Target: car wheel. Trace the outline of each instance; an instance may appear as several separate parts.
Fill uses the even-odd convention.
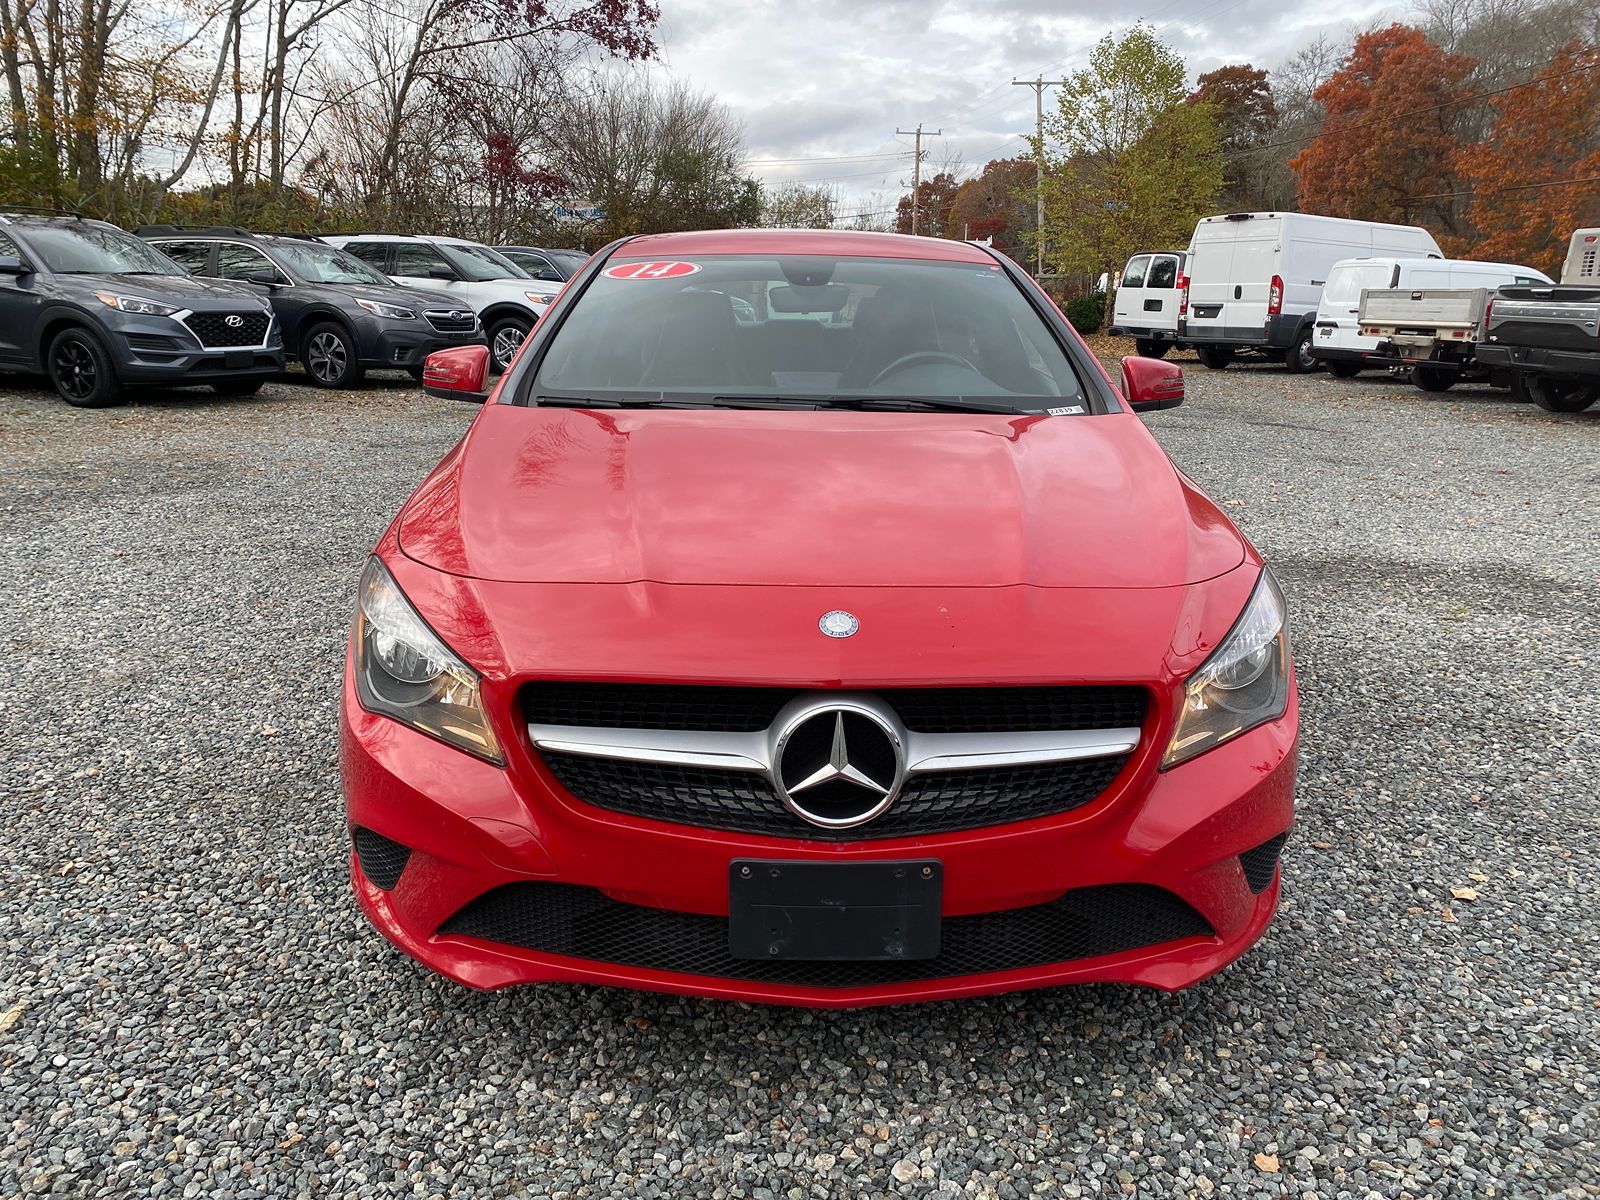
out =
[[[515,317],[506,317],[495,321],[487,331],[492,363],[495,370],[502,372],[507,368],[531,329],[531,322]]]
[[[76,407],[99,408],[111,406],[121,402],[124,397],[122,385],[116,377],[108,355],[96,337],[83,328],[70,328],[55,336],[46,355],[47,373],[51,383],[63,400]]]
[[[1295,344],[1285,353],[1284,362],[1290,372],[1296,374],[1306,374],[1316,372],[1320,366],[1319,360],[1311,353],[1313,337],[1312,329],[1307,328],[1299,336]]]
[[[1435,367],[1420,365],[1412,366],[1410,378],[1415,387],[1425,391],[1438,393],[1448,390],[1456,380],[1455,372]]]
[[[1172,343],[1159,339],[1151,339],[1141,338],[1135,340],[1136,350],[1139,356],[1157,359],[1163,359],[1172,347]]]
[[[314,385],[326,388],[348,388],[359,383],[363,375],[351,336],[340,326],[329,322],[314,326],[307,334],[302,345],[300,358],[307,377]]]
[[[1325,365],[1330,373],[1337,378],[1348,379],[1357,376],[1363,368],[1358,362],[1330,360]]]
[[[211,385],[216,394],[227,396],[243,396],[252,395],[260,391],[265,381],[259,378],[255,379],[219,382]]]
[[[1541,374],[1529,374],[1521,376],[1524,392],[1536,405],[1547,411],[1561,413],[1574,413],[1586,410],[1600,399],[1600,385],[1585,385],[1575,380],[1563,379]]]
[[[1227,368],[1233,360],[1234,352],[1231,347],[1203,345],[1196,348],[1198,356],[1203,365],[1212,370],[1221,370]]]

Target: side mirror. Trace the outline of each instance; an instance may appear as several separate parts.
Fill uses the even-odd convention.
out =
[[[489,349],[482,345],[467,345],[436,351],[427,357],[423,373],[423,386],[426,394],[441,398],[481,403],[488,398]]]
[[[454,281],[459,278],[456,272],[448,266],[436,265],[429,268],[427,274],[429,278]]]
[[[1135,413],[1171,408],[1180,405],[1184,398],[1184,382],[1181,368],[1163,361],[1145,357],[1129,356],[1121,359],[1123,396]]]
[[[282,284],[277,276],[270,272],[263,271],[251,272],[245,276],[246,281],[254,284],[271,288],[278,288]]]
[[[32,273],[32,269],[24,265],[21,259],[15,256],[0,256],[0,275],[8,275],[19,276]]]

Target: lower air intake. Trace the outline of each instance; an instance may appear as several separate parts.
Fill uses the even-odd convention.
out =
[[[1202,916],[1175,894],[1151,885],[1124,884],[1075,889],[1048,903],[1015,910],[945,918],[939,956],[919,961],[762,961],[734,958],[728,951],[727,919],[721,917],[640,906],[613,900],[597,889],[559,883],[512,883],[488,891],[445,922],[438,934],[474,937],[546,953],[625,966],[758,982],[825,988],[847,988],[990,973],[1089,958],[1215,932]]]
[[[353,837],[362,872],[371,883],[381,890],[389,891],[395,887],[412,853],[410,848],[363,827],[355,827]]]
[[[1287,831],[1258,846],[1239,855],[1240,862],[1251,891],[1256,894],[1264,892],[1273,880],[1281,850],[1289,836]]]

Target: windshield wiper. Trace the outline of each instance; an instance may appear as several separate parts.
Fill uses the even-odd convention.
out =
[[[1015,402],[988,401],[956,396],[944,397],[896,396],[836,396],[824,398],[825,406],[851,408],[866,411],[927,411],[989,413],[1005,415],[1026,415],[1038,409],[1019,408]]]

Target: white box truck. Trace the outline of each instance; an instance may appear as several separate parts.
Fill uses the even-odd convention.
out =
[[[1343,219],[1309,214],[1264,212],[1228,214],[1204,218],[1196,225],[1187,262],[1186,314],[1179,327],[1178,342],[1194,346],[1206,367],[1222,370],[1241,352],[1258,353],[1285,363],[1292,372],[1312,372],[1320,365],[1312,353],[1315,314],[1333,266],[1341,260],[1360,256],[1445,257],[1432,236],[1423,228]]]

